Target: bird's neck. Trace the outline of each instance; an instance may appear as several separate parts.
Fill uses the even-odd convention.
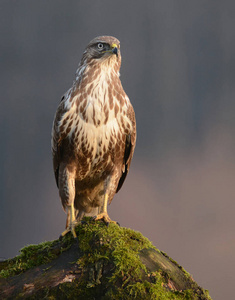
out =
[[[82,61],[81,62],[76,72],[76,83],[79,84],[88,79],[89,83],[96,79],[97,76],[101,77],[102,75],[102,78],[109,77],[110,75],[119,77],[120,76],[119,69],[120,71],[121,61],[116,59],[115,58],[114,56],[113,59],[106,59],[100,62],[93,59],[93,60],[88,63],[86,60]]]
[[[111,67],[111,64],[107,65],[99,63],[98,65],[92,64],[87,65],[89,66],[80,66],[77,73],[76,87],[74,90],[74,94],[70,102],[77,101],[77,96],[79,100],[78,103],[78,110],[80,115],[85,121],[89,123],[93,123],[96,127],[106,123],[116,117],[117,109],[122,104],[117,103],[118,99],[125,99],[125,95],[119,95],[118,97],[119,91],[123,91],[119,77],[119,69]]]

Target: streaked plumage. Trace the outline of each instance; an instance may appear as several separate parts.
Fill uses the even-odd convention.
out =
[[[64,94],[56,112],[52,130],[52,148],[54,172],[62,204],[67,213],[67,231],[72,230],[75,236],[74,229],[75,219],[80,220],[84,214],[97,215],[107,221],[111,221],[107,214],[107,201],[111,202],[115,194],[121,187],[127,175],[135,147],[136,137],[136,127],[134,110],[122,87],[119,75],[121,63],[120,43],[116,38],[108,36],[101,36],[92,40],[86,48],[76,73],[76,78],[71,88]]]

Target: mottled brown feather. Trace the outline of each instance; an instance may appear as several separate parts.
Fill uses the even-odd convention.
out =
[[[100,207],[103,202],[104,194],[108,193],[110,203],[115,195],[121,188],[129,170],[136,142],[136,131],[135,114],[132,106],[122,87],[119,75],[121,60],[119,41],[112,37],[103,36],[95,38],[87,47],[80,62],[72,88],[63,96],[56,112],[52,130],[52,151],[54,172],[63,207],[65,208],[73,202],[78,212],[90,213],[94,207]],[[118,55],[114,55],[110,50],[108,55],[100,54],[96,47],[99,42],[105,43],[106,47],[116,44],[118,48]]]
[[[123,167],[124,171],[121,176],[119,180],[117,188],[116,193],[120,190],[125,180],[130,167],[130,165],[134,152],[136,141],[136,126],[135,115],[133,107],[130,105],[128,109],[128,115],[133,127],[132,133],[131,134],[126,136],[125,149],[123,161]]]

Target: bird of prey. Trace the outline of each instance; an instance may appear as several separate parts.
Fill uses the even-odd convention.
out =
[[[66,229],[61,235],[65,235],[70,230],[76,238],[75,225],[86,215],[94,216],[96,220],[101,219],[108,223],[113,222],[109,217],[107,211],[107,204],[111,202],[115,194],[120,190],[128,172],[136,143],[136,128],[135,113],[128,97],[123,89],[120,79],[121,54],[119,40],[110,36],[100,36],[95,38],[89,43],[84,52],[76,73],[76,77],[72,86],[63,96],[56,112],[52,129],[52,149],[54,173],[63,207],[67,214]]]

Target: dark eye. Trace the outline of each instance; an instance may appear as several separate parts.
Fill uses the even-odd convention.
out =
[[[98,43],[97,46],[98,49],[101,50],[104,48],[104,44],[102,43]]]

